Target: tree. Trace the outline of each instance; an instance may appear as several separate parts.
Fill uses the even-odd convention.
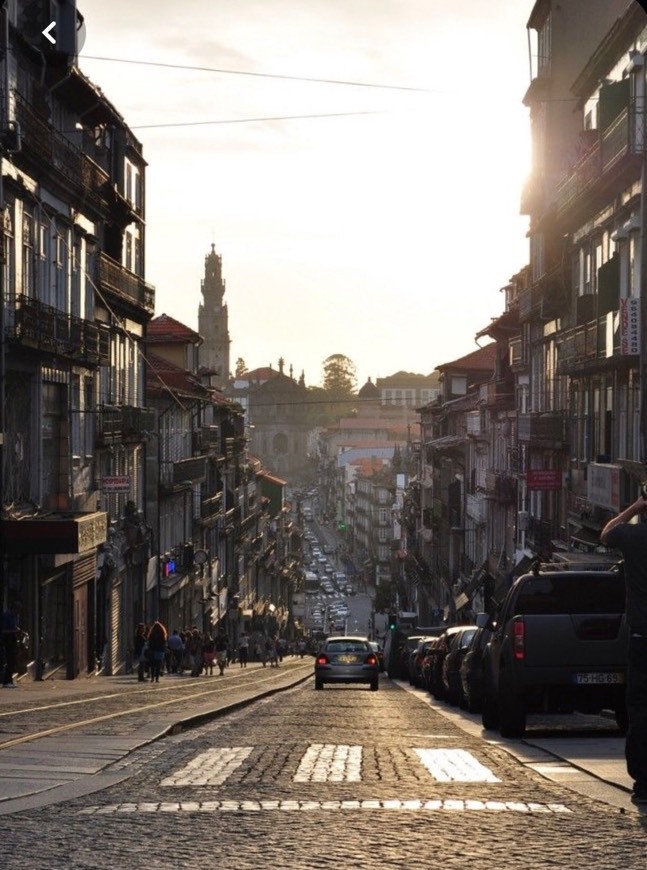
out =
[[[239,357],[236,361],[235,368],[235,378],[241,378],[245,374],[246,374],[248,370],[245,362],[243,358]]]
[[[324,390],[332,394],[335,398],[351,396],[355,393],[357,384],[356,367],[352,360],[343,354],[333,354],[323,361],[323,374],[324,372],[323,384]]]

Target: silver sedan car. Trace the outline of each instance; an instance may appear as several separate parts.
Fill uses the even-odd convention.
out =
[[[367,638],[352,636],[332,636],[325,641],[316,657],[314,670],[315,680],[315,689],[319,690],[323,689],[324,683],[369,683],[371,691],[377,691],[379,687],[379,664],[378,659]]]

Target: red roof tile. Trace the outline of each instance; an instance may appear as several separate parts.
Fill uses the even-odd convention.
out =
[[[149,322],[147,328],[147,341],[150,343],[169,343],[173,342],[194,344],[203,340],[199,334],[184,324],[165,314],[161,314]]]
[[[453,361],[437,366],[438,371],[443,371],[450,368],[454,368],[463,370],[474,370],[493,371],[495,366],[497,346],[496,341],[489,344]]]

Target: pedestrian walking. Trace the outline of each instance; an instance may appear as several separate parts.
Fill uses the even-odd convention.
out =
[[[161,671],[162,663],[164,660],[167,647],[167,631],[164,625],[160,621],[155,621],[149,630],[147,639],[150,668],[150,681],[158,683]]]
[[[134,659],[137,663],[137,671],[138,681],[145,682],[145,671],[148,665],[147,629],[145,623],[141,622],[136,626],[133,648],[133,655]]]
[[[637,518],[647,514],[647,498],[642,496],[607,523],[600,534],[600,541],[607,546],[618,550],[623,554],[626,591],[626,616],[629,632],[626,695],[628,726],[625,745],[625,755],[628,773],[634,782],[633,786],[632,801],[637,804],[647,804],[647,559],[647,522],[632,522]]]
[[[169,658],[170,672],[174,673],[181,674],[183,669],[184,642],[177,629],[174,629],[167,642],[169,653]]]
[[[244,631],[240,636],[239,640],[238,649],[240,665],[241,668],[246,667],[248,662],[249,643],[249,639],[247,634]]]
[[[204,634],[202,646],[203,666],[204,676],[211,675],[212,677],[215,657],[215,644],[213,639],[210,634],[206,633]]]
[[[194,627],[191,632],[189,643],[189,648],[191,664],[191,676],[198,677],[202,672],[203,667],[202,648],[202,637],[197,627]]]
[[[3,688],[14,688],[18,686],[12,679],[18,668],[18,643],[26,634],[19,628],[18,603],[12,603],[2,612],[1,627],[1,642],[4,654],[4,665],[2,682]]]
[[[224,675],[224,670],[227,663],[228,643],[226,634],[221,629],[218,633],[214,642],[216,656],[216,660],[219,668],[220,675]]]

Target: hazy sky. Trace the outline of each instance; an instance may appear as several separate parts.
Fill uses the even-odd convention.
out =
[[[147,170],[147,279],[157,287],[156,313],[166,313],[196,328],[204,259],[213,242],[222,258],[227,290],[232,366],[242,356],[250,368],[276,363],[280,355],[312,384],[320,382],[323,360],[332,353],[346,353],[356,364],[360,383],[401,369],[424,373],[475,348],[474,335],[503,310],[502,285],[527,262],[526,219],[519,216],[519,197],[529,164],[529,121],[521,100],[530,80],[526,24],[533,0],[154,0],[77,0],[88,30],[79,65],[119,109],[143,144]],[[201,71],[122,62],[127,59],[208,68]]]

